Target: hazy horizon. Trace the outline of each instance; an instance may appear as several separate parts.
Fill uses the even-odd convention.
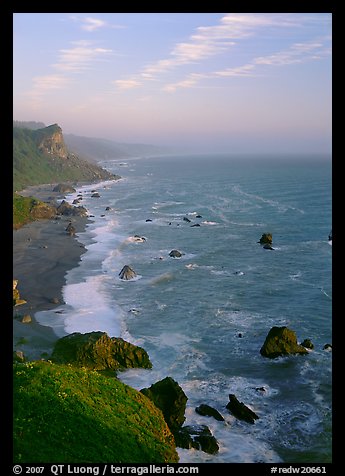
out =
[[[65,134],[107,139],[117,142],[149,144],[175,148],[192,153],[205,152],[247,154],[305,154],[330,155],[332,151],[332,13],[77,13],[14,13],[13,78],[13,119],[19,121],[33,121],[59,125]]]

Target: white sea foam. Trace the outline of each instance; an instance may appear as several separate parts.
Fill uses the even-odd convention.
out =
[[[104,190],[92,184],[83,194],[83,203],[96,218],[78,238],[87,246],[79,266],[67,274],[66,303],[41,317],[49,326],[53,321],[63,336],[67,329],[80,331],[101,330],[118,335],[148,351],[153,366],[151,370],[133,369],[118,374],[121,380],[139,390],[169,375],[179,383],[187,395],[186,424],[207,424],[220,444],[219,454],[213,456],[201,451],[178,449],[181,462],[281,462],[277,452],[295,449],[294,458],[298,458],[315,451],[318,432],[328,431],[321,418],[323,412],[329,413],[328,384],[331,374],[329,352],[316,348],[329,340],[330,296],[328,281],[331,249],[322,241],[313,241],[318,224],[325,220],[321,213],[319,218],[314,210],[323,206],[325,193],[321,193],[318,187],[312,203],[295,196],[294,185],[282,195],[281,188],[242,169],[240,179],[236,180],[236,167],[229,167],[229,180],[224,180],[223,170],[216,177],[216,187],[210,182],[209,173],[187,182],[189,170],[184,171],[184,182],[165,171],[163,160],[159,169],[154,165],[154,178],[146,174],[151,163],[137,166],[137,177],[124,168],[124,179]],[[303,359],[296,357],[266,360],[258,353],[270,328],[279,325],[291,325],[298,335],[315,337],[315,349]],[[279,243],[280,254],[258,253],[257,239],[263,231],[272,230],[275,236],[285,237],[297,228],[301,236],[297,242]],[[226,409],[229,393],[233,393],[260,416],[253,426],[238,420]],[[197,415],[194,407],[205,402],[224,414],[225,423]],[[140,280],[121,281],[117,275],[125,263],[140,271]],[[100,219],[100,212],[108,205],[119,208]],[[200,233],[191,233],[189,226],[197,222],[204,226]],[[173,248],[185,253],[180,260],[168,256]],[[137,233],[148,238],[146,243],[137,244],[134,238]],[[91,189],[97,189],[102,198],[90,198]],[[321,317],[309,307],[314,300]],[[320,260],[326,260],[321,274]],[[281,378],[283,370],[289,382]],[[248,188],[252,194],[240,193]],[[199,211],[203,218],[195,219]],[[188,216],[192,223],[182,220]],[[287,390],[288,383],[295,391]]]
[[[43,311],[35,314],[40,323],[50,325],[56,330],[58,334],[78,332],[85,333],[95,331],[101,331],[106,332],[111,336],[120,336],[123,328],[123,313],[119,307],[115,303],[110,300],[102,290],[102,283],[105,276],[90,276],[86,281],[67,285],[63,288],[63,296],[65,305],[58,308],[53,311]],[[56,319],[56,313],[59,313],[59,320]]]

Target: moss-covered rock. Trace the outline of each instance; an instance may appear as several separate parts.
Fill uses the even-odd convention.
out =
[[[14,363],[13,391],[14,413],[13,431],[14,463],[125,463],[176,463],[178,459],[174,439],[159,409],[141,393],[114,378],[109,378],[88,369],[42,361]]]
[[[267,336],[263,345],[260,350],[260,354],[265,357],[271,358],[275,358],[281,356],[286,356],[292,354],[304,354],[308,353],[305,347],[297,343],[296,333],[288,328],[284,326],[282,327],[272,327]]]
[[[270,233],[263,233],[259,241],[259,243],[263,245],[267,244],[268,245],[272,245],[272,234]]]
[[[69,363],[76,366],[84,367],[95,370],[119,370],[127,368],[152,368],[152,364],[146,351],[142,348],[126,341],[121,338],[109,337],[107,333],[99,331],[84,334],[76,332],[61,338],[56,341],[52,355],[52,360],[57,363]]]

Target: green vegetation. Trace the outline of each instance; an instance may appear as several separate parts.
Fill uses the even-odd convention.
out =
[[[33,207],[37,204],[38,200],[32,197],[24,197],[17,194],[13,194],[13,228],[17,229],[18,228],[28,222],[33,221],[33,217],[30,213]]]
[[[13,198],[13,228],[17,229],[26,223],[27,223],[36,219],[45,218],[53,218],[56,214],[56,208],[53,206],[39,200],[33,197],[24,197],[14,193]]]
[[[110,179],[115,177],[103,169],[80,158],[72,154],[68,154],[67,158],[62,158],[57,154],[52,154],[42,146],[42,141],[49,139],[51,136],[51,142],[54,143],[54,139],[53,135],[61,133],[61,129],[56,124],[42,129],[33,130],[13,127],[13,184],[15,192],[21,190],[31,185],[54,183],[61,181],[98,181],[104,179]],[[62,150],[66,151],[62,133],[55,145]]]
[[[115,378],[105,377],[96,371],[43,361],[14,363],[14,463],[97,463],[101,462],[124,463],[167,463],[179,462],[173,437],[168,428],[161,412],[148,398]]]

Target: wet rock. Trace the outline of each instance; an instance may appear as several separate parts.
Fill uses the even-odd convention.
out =
[[[254,421],[259,418],[257,414],[254,412],[242,402],[239,402],[237,398],[234,394],[229,394],[229,402],[226,406],[227,409],[237,418],[241,420],[243,420],[249,423],[254,424]]]
[[[141,389],[140,392],[146,396],[162,411],[165,421],[173,434],[179,430],[185,420],[185,415],[186,403],[188,399],[184,392],[177,382],[172,377],[167,377],[153,384],[148,388]]]
[[[270,233],[263,233],[258,243],[263,244],[261,245],[268,244],[272,245],[272,234]]]
[[[137,276],[136,272],[130,267],[131,266],[125,265],[121,270],[119,274],[120,279],[125,280],[130,280],[136,277]]]
[[[199,414],[203,416],[210,416],[214,418],[219,421],[224,421],[224,419],[223,417],[217,410],[210,406],[206,404],[202,404],[195,408],[195,411]]]
[[[216,439],[212,434],[209,428],[205,425],[186,425],[180,429],[175,437],[176,445],[182,448],[189,449],[193,448],[199,450],[201,450],[209,454],[215,454],[219,451],[219,447],[218,443]]]
[[[170,258],[171,257],[176,258],[180,258],[183,254],[179,251],[175,249],[173,250],[169,253]]]
[[[302,346],[308,349],[313,349],[314,347],[314,345],[310,339],[304,339],[301,343]]]
[[[285,356],[293,354],[307,354],[308,352],[305,347],[297,343],[296,333],[284,326],[282,327],[272,327],[267,336],[263,345],[260,350],[260,354],[265,357],[271,358],[275,358],[281,356]]]

